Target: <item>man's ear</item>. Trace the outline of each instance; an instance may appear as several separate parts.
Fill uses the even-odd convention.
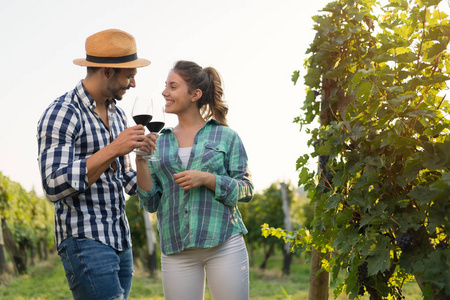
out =
[[[110,78],[114,75],[114,69],[112,68],[107,67],[103,67],[102,69],[102,73],[105,77],[109,79]]]
[[[198,101],[202,96],[202,91],[199,89],[197,89],[193,91],[191,100],[194,102]]]

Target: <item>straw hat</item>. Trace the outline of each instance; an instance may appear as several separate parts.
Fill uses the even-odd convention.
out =
[[[137,58],[137,49],[134,37],[126,32],[116,29],[108,29],[94,34],[88,37],[85,44],[86,54],[86,58],[76,59],[72,62],[77,65],[91,67],[132,68],[137,68],[147,66],[151,63],[148,59]]]

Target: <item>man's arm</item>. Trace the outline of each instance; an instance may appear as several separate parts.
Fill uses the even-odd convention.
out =
[[[142,125],[137,125],[126,129],[120,133],[118,137],[110,144],[89,157],[86,161],[86,167],[88,171],[87,175],[88,177],[88,184],[89,186],[95,182],[101,175],[114,161],[119,156],[126,155],[136,148],[142,147],[143,145],[145,130]]]

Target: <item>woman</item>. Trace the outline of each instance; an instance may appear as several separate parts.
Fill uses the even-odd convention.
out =
[[[205,274],[213,299],[249,299],[249,270],[247,249],[243,237],[247,232],[237,205],[238,201],[249,202],[253,196],[253,185],[247,166],[247,155],[241,140],[237,134],[227,126],[226,119],[228,108],[222,99],[223,92],[220,75],[213,67],[202,68],[192,61],[178,61],[168,75],[165,88],[162,94],[166,101],[165,112],[177,115],[178,123],[176,127],[164,129],[158,139],[158,154],[162,160],[148,163],[143,157],[136,160],[138,176],[138,193],[141,205],[149,212],[157,212],[158,225],[162,252],[161,257],[162,280],[166,299],[203,299],[205,287]]]

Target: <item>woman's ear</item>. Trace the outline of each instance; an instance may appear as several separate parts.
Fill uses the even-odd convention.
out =
[[[197,89],[193,91],[191,100],[194,102],[198,101],[202,96],[202,91],[199,89]]]

